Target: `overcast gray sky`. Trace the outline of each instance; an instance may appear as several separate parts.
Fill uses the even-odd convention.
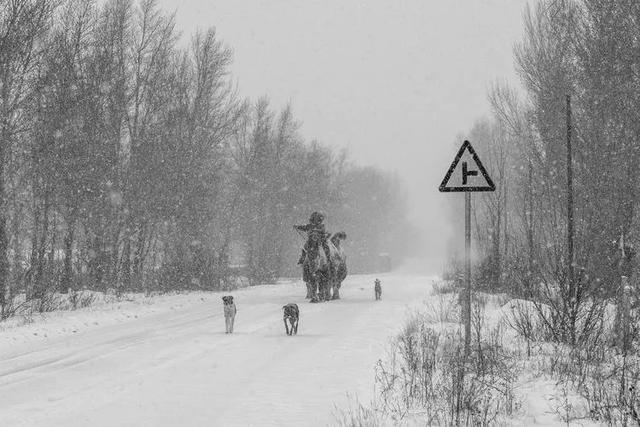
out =
[[[489,113],[487,90],[496,79],[517,83],[513,62],[513,45],[522,35],[522,14],[527,0],[374,0],[362,1],[340,0],[159,0],[166,11],[175,10],[179,29],[188,37],[196,28],[216,27],[219,37],[234,50],[233,75],[243,96],[254,98],[267,94],[278,109],[291,101],[297,118],[303,122],[302,136],[336,147],[347,147],[353,160],[361,164],[373,164],[400,172],[410,191],[413,218],[421,223],[432,243],[443,242],[448,224],[441,208],[444,197],[463,197],[459,194],[439,194],[437,188],[461,143],[456,138],[470,128],[475,120]]]

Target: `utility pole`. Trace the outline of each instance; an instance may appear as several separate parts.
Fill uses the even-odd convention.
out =
[[[569,278],[569,285],[571,290],[573,290],[574,282],[574,254],[574,223],[573,200],[572,154],[571,137],[572,126],[571,125],[571,102],[570,95],[566,95],[567,119],[567,192],[568,190],[567,199],[567,218],[568,224],[567,228],[568,248]]]
[[[628,283],[628,278],[626,275],[625,263],[626,259],[625,240],[624,232],[622,232],[618,242],[618,248],[620,252],[620,258],[618,264],[618,268],[620,276],[620,284],[617,295],[618,299],[616,318],[615,324],[618,337],[618,344],[624,355],[626,355],[627,347],[627,339],[629,332],[630,289]]]
[[[572,344],[575,343],[574,329],[575,315],[576,293],[574,263],[574,217],[573,194],[572,157],[571,135],[572,131],[571,112],[571,100],[570,95],[566,95],[566,114],[567,136],[566,142],[567,154],[567,251],[568,273],[568,281],[569,295],[571,299],[570,303],[571,311],[571,336]]]

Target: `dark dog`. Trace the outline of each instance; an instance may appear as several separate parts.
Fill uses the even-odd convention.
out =
[[[374,285],[375,297],[376,300],[380,300],[382,291],[381,288],[381,283],[379,279],[375,279]]]
[[[293,303],[290,303],[282,307],[284,311],[283,318],[285,328],[287,335],[297,334],[298,325],[299,319],[299,310],[297,304]],[[291,326],[291,329],[289,329],[287,321],[288,320]]]
[[[235,304],[233,300],[233,296],[223,296],[222,298],[224,306],[224,312],[226,329],[226,333],[233,333],[233,329],[235,316],[237,311]]]

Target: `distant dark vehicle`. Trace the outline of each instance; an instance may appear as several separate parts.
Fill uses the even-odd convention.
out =
[[[287,336],[288,335],[297,334],[298,325],[299,319],[299,310],[297,304],[293,303],[290,303],[283,306],[283,319]],[[287,320],[291,326],[290,330]]]
[[[392,270],[392,263],[391,256],[387,253],[380,253],[378,256],[378,263],[377,270],[380,272],[388,272]]]

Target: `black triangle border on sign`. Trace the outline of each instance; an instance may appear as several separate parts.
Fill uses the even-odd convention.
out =
[[[495,191],[495,185],[489,176],[487,172],[469,141],[465,140],[439,187],[439,192],[468,192],[491,191]],[[454,170],[461,158],[466,148],[468,148],[482,175],[486,180],[489,186],[469,187],[447,187],[448,182]]]

